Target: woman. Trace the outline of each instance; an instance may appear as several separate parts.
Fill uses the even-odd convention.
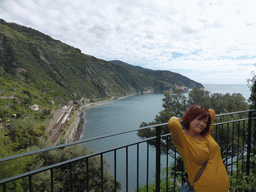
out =
[[[206,109],[198,105],[192,105],[185,114],[182,119],[185,130],[183,131],[182,127],[180,123],[180,119],[176,117],[172,117],[168,122],[168,126],[171,132],[171,137],[174,144],[180,154],[183,161],[188,174],[189,180],[193,184],[195,176],[198,172],[204,163],[208,160],[207,166],[198,181],[195,182],[194,187],[195,192],[227,192],[229,189],[229,180],[228,175],[222,160],[220,149],[218,145],[211,135],[211,130],[215,115],[215,111],[211,109]]]

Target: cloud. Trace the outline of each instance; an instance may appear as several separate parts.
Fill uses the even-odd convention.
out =
[[[153,69],[169,70],[178,72],[202,83],[210,81],[209,76],[213,83],[218,79],[231,83],[243,82],[252,67],[239,65],[245,63],[254,64],[256,39],[255,35],[256,25],[256,14],[250,0],[203,0],[195,1],[179,0],[132,0],[128,1],[118,0],[84,0],[46,0],[42,1],[26,0],[2,0],[0,4],[0,17],[8,22],[13,22],[33,28],[82,50],[83,53],[107,60],[118,59],[131,64],[136,64]],[[199,79],[198,73],[202,74]],[[183,71],[190,71],[189,73]]]

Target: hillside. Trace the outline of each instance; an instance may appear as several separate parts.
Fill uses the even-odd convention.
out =
[[[71,100],[78,100],[82,98],[95,99],[104,99],[113,97],[117,97],[146,92],[150,90],[159,93],[172,88],[174,84],[180,85],[184,85],[190,88],[197,86],[202,88],[202,85],[191,80],[183,76],[167,71],[155,71],[147,69],[137,67],[116,65],[116,62],[109,62],[84,54],[78,49],[53,39],[49,36],[30,28],[13,23],[8,23],[0,19],[0,76],[12,75],[8,78],[20,85],[31,86],[38,91],[38,95],[45,95],[56,102],[65,103]],[[10,96],[10,94],[3,90],[1,96]]]
[[[112,61],[108,61],[117,65],[118,65],[127,67],[142,74],[143,75],[147,76],[159,81],[170,82],[179,86],[185,86],[189,88],[198,87],[203,88],[203,85],[200,83],[198,83],[180,74],[169,71],[163,70],[152,70],[148,69],[138,66],[134,66],[123,62],[118,60],[114,60]]]

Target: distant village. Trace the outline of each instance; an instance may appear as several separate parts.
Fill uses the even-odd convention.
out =
[[[184,86],[179,86],[175,84],[173,90],[170,91],[176,90],[180,90],[184,93],[190,92],[189,91],[188,87]]]

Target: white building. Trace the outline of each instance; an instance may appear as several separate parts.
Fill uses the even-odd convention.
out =
[[[35,104],[29,107],[31,108],[31,109],[35,111],[38,111],[39,109],[39,105]]]

